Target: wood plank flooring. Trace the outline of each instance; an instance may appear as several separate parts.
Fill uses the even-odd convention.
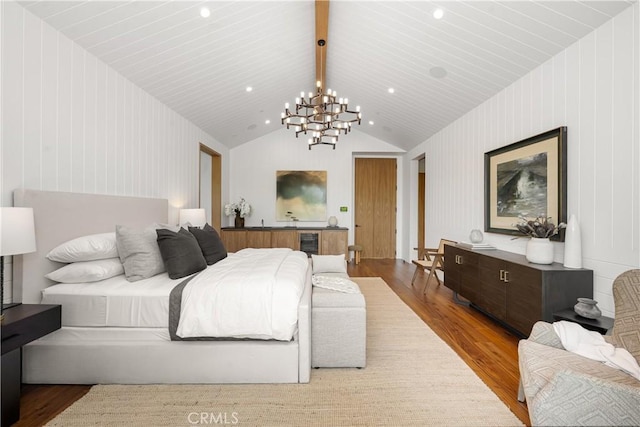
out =
[[[526,405],[517,401],[518,374],[517,353],[518,338],[495,322],[472,308],[456,304],[453,300],[452,292],[444,286],[438,286],[435,280],[427,287],[426,295],[421,292],[427,276],[420,273],[416,279],[416,289],[412,289],[410,282],[414,272],[414,265],[398,260],[362,260],[359,265],[349,264],[348,273],[354,277],[382,277],[403,301],[453,349],[515,414],[523,423],[530,425]],[[21,403],[21,419],[15,426],[42,426],[89,391],[90,386],[76,385],[23,385]],[[428,366],[428,355],[425,355],[424,364]]]

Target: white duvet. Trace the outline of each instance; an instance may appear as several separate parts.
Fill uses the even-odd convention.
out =
[[[243,249],[208,268],[200,273],[185,286],[182,295],[180,321],[176,332],[181,338],[196,337],[228,337],[262,339],[291,340],[296,330],[299,301],[304,290],[308,261],[306,254],[288,249]]]

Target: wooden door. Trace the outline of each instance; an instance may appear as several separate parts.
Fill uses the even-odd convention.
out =
[[[348,234],[347,230],[322,230],[321,237],[322,240],[321,245],[321,255],[339,255],[344,254],[346,259],[348,256]]]
[[[478,294],[476,299],[472,301],[499,320],[506,320],[506,285],[503,274],[507,269],[506,264],[502,259],[486,256],[478,265],[477,276],[475,280]]]
[[[246,237],[247,243],[247,247],[252,248],[271,248],[271,231],[258,230],[260,231],[248,231]]]
[[[418,193],[417,197],[418,203],[418,234],[417,238],[418,258],[422,260],[424,256],[425,240],[425,172],[421,171],[418,175]],[[424,158],[420,162],[424,165]]]
[[[273,230],[271,236],[271,246],[274,248],[290,248],[294,250],[299,250],[298,231],[294,229],[292,230]]]
[[[225,247],[228,252],[236,252],[247,247],[247,230],[232,230],[221,230],[220,236],[223,243]]]
[[[396,158],[355,158],[355,243],[363,247],[361,258],[396,258],[396,189],[397,175]]]
[[[506,268],[508,273],[506,287],[506,320],[508,324],[512,326],[526,336],[530,333],[534,323],[539,320],[543,320],[542,315],[542,288],[541,283],[543,283],[542,274],[540,270],[527,267],[514,263],[508,263]]]

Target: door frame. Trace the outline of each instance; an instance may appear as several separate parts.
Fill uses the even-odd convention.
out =
[[[350,230],[350,237],[355,244],[356,226],[355,210],[356,188],[355,178],[356,174],[356,159],[361,158],[395,159],[396,163],[396,205],[395,228],[396,232],[395,239],[395,259],[406,259],[406,254],[404,249],[409,227],[403,226],[403,217],[404,213],[403,206],[404,201],[402,188],[404,188],[403,181],[404,159],[403,155],[372,153],[361,152],[352,154],[352,199],[351,203],[353,207],[351,215],[352,230]]]
[[[416,211],[416,225],[417,251],[417,255],[420,260],[423,256],[423,250],[426,246],[426,231],[425,233],[426,225],[426,157],[423,153],[421,157],[417,158],[417,163],[418,167],[417,174],[417,185],[416,198],[417,202]],[[421,170],[421,165],[423,166],[422,171]]]
[[[205,145],[201,143],[199,144],[198,163],[198,206],[201,207],[201,182],[200,159],[202,153],[212,156],[211,191],[211,226],[217,230],[220,230],[221,226],[222,210],[222,157],[219,153]]]

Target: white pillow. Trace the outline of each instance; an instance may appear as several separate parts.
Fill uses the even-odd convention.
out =
[[[313,274],[320,273],[347,273],[345,255],[312,255]]]
[[[70,240],[58,246],[49,252],[46,256],[49,260],[66,263],[88,261],[113,258],[118,257],[116,242],[116,237],[114,232],[105,233],[89,235]]]
[[[45,275],[45,277],[56,282],[67,283],[80,283],[95,282],[119,275],[124,274],[124,268],[119,258],[108,259],[80,262],[71,263]]]

